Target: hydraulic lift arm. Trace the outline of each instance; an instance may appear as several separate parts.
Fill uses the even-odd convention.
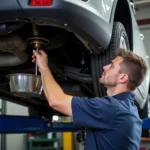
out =
[[[42,118],[38,117],[20,116],[1,115],[0,115],[0,133],[25,133],[42,132],[76,132],[82,129],[81,127],[77,127],[72,124],[74,123],[68,123],[56,122],[52,122],[49,120],[45,120]],[[150,129],[150,118],[147,118],[143,120],[143,129]]]
[[[1,115],[0,116],[0,133],[25,133],[42,132],[76,132],[80,130],[82,128],[76,127],[71,123],[64,123],[58,122],[52,123],[51,121],[42,119],[43,118],[38,117],[20,116]]]

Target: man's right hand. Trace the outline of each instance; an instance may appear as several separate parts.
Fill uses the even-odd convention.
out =
[[[44,70],[48,68],[48,57],[46,53],[42,50],[39,50],[38,52],[35,50],[33,50],[32,61],[33,62],[35,63],[37,60],[37,64],[40,72],[42,72],[42,70]]]

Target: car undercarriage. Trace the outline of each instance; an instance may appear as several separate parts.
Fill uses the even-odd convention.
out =
[[[9,23],[4,25],[4,24],[0,26],[3,32],[0,32],[0,75],[0,89],[6,93],[10,94],[9,80],[6,75],[18,73],[35,74],[35,64],[31,62],[32,58],[31,59],[33,49],[34,49],[33,45],[29,41],[29,39],[39,38],[39,40],[44,39],[48,40],[48,44],[40,48],[47,53],[49,60],[49,66],[56,80],[67,94],[82,96],[86,96],[93,97],[96,93],[98,97],[98,92],[94,90],[93,86],[95,86],[95,82],[93,82],[92,75],[91,73],[93,68],[91,63],[94,63],[95,58],[94,53],[92,56],[90,50],[86,49],[82,42],[72,33],[65,30],[57,27],[43,26],[38,26],[34,24],[28,23]],[[24,97],[30,99],[41,100],[45,101],[44,94],[41,95],[32,93],[12,93],[16,96],[22,98]],[[11,29],[11,35],[9,32]],[[102,97],[104,93],[101,93]]]

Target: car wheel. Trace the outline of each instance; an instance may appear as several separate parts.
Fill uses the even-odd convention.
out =
[[[105,51],[98,55],[93,55],[91,58],[92,76],[93,81],[93,85],[96,97],[97,96],[102,96],[106,95],[106,90],[103,85],[99,84],[99,78],[101,75],[103,71],[103,66],[110,63],[113,58],[115,57],[115,53],[118,48],[130,49],[129,44],[128,37],[124,27],[122,23],[120,22],[114,22],[113,28],[112,35],[110,43],[108,47]]]

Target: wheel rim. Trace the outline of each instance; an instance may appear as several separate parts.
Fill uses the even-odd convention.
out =
[[[120,43],[119,47],[125,49],[127,49],[127,46],[125,38],[122,34],[120,38]]]

